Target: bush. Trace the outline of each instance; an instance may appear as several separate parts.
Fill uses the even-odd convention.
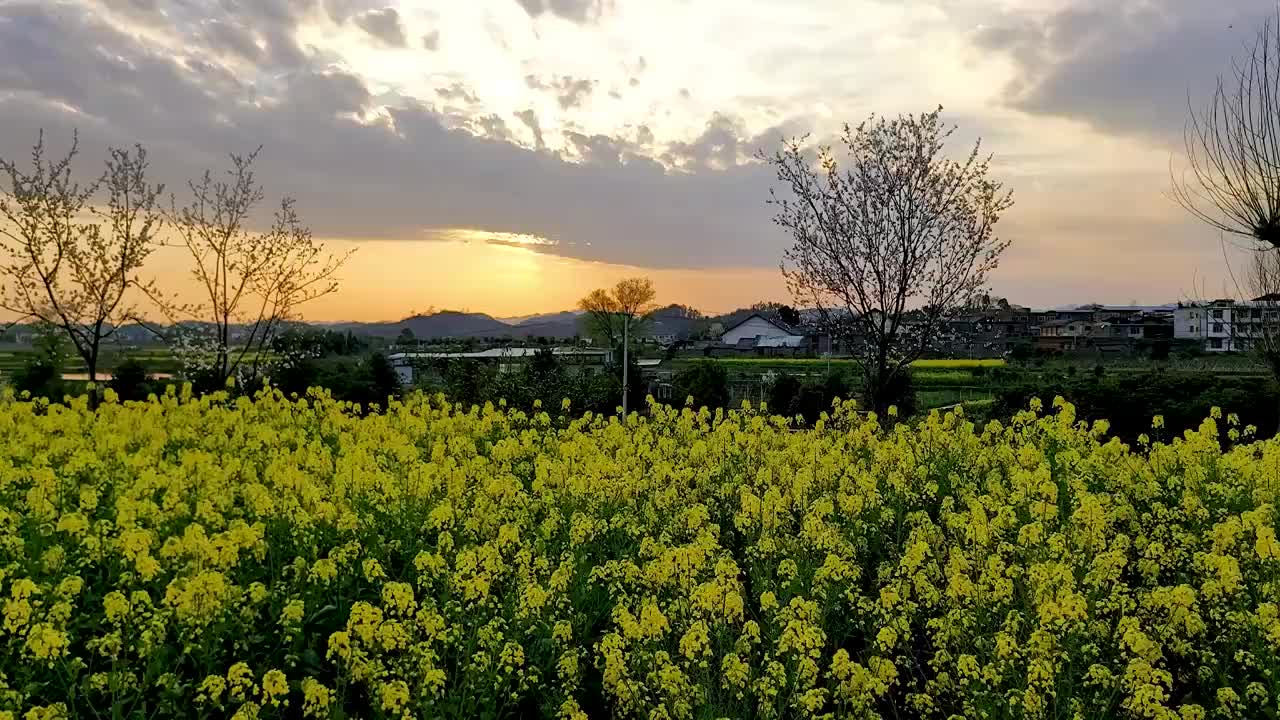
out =
[[[729,405],[729,387],[727,371],[722,364],[714,360],[697,360],[687,369],[677,374],[674,379],[677,404],[682,404],[687,397],[693,397],[694,407],[723,408]]]
[[[68,388],[61,376],[61,367],[44,356],[36,356],[26,360],[22,366],[13,373],[10,381],[16,394],[27,393],[33,398],[45,398],[55,402],[60,402],[67,392]]]
[[[150,393],[155,392],[152,380],[144,364],[139,360],[131,358],[125,360],[117,365],[112,372],[112,378],[108,385],[118,396],[121,401],[136,401],[146,399]]]
[[[1029,378],[997,388],[993,412],[998,417],[1007,417],[1027,407],[1032,398],[1040,398],[1046,405],[1057,395],[1075,404],[1076,415],[1085,420],[1108,420],[1113,434],[1130,441],[1145,433],[1152,433],[1152,417],[1163,415],[1166,437],[1173,437],[1185,430],[1196,428],[1215,406],[1238,414],[1244,424],[1254,424],[1262,436],[1275,435],[1280,404],[1280,391],[1273,381],[1261,378],[1222,376],[1206,373],[1171,373],[1154,371],[1129,374],[1113,373],[1099,378],[1091,375],[1055,380],[1044,378]]]
[[[836,399],[851,400],[855,394],[846,374],[839,370],[834,370],[817,383],[808,383],[803,386],[793,412],[802,416],[808,425],[816,423],[823,412],[830,414],[833,410],[833,403]]]
[[[287,394],[303,397],[310,388],[323,388],[329,391],[335,399],[357,403],[366,408],[374,405],[385,406],[389,397],[397,396],[400,391],[399,379],[386,357],[379,353],[375,353],[365,358],[342,357],[314,358],[303,358],[274,369],[271,374],[272,384]]]
[[[772,414],[787,417],[792,417],[799,413],[798,403],[803,387],[799,379],[788,373],[781,373],[775,377],[768,389],[767,399],[768,411]]]
[[[915,415],[917,408],[917,400],[911,371],[905,368],[891,378],[887,387],[883,389],[886,406],[896,407],[899,418],[905,419]]]

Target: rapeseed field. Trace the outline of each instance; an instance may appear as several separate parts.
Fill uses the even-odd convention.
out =
[[[1216,412],[1197,431],[1170,438],[1159,418],[1133,448],[1107,437],[1105,423],[1083,424],[1062,401],[978,428],[957,412],[891,428],[840,403],[815,429],[798,430],[758,409],[725,413],[656,407],[629,419],[452,406],[442,398],[417,395],[369,414],[316,393],[298,400],[265,390],[253,398],[171,392],[150,402],[58,405],[0,398],[0,717],[723,718],[1276,718],[1280,693],[1280,544],[1277,540],[1280,447]]]

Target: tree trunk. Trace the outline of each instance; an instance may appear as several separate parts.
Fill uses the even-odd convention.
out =
[[[623,379],[622,383],[623,395],[622,399],[623,419],[625,423],[628,416],[629,376],[628,334],[629,328],[629,316],[624,316],[623,349]]]
[[[1268,349],[1262,353],[1265,360],[1271,372],[1273,384],[1280,386],[1280,349]],[[1277,415],[1276,417],[1278,425],[1276,431],[1280,436],[1280,399],[1278,399]]]
[[[886,396],[886,392],[888,384],[887,350],[882,342],[877,351],[875,373],[872,383],[873,392],[871,400],[872,409],[882,421],[887,415],[889,400]]]

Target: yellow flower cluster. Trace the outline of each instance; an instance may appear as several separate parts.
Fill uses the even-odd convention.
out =
[[[652,406],[647,416],[559,418],[496,408],[464,408],[421,394],[368,414],[316,391],[299,400],[264,390],[253,398],[171,391],[149,402],[53,405],[0,399],[0,719],[90,716],[712,718],[1242,718],[1280,715],[1280,441],[1219,445],[1220,412],[1173,442],[1125,446],[1060,401],[978,429],[959,412],[889,429],[840,403],[810,431],[749,407],[726,413]]]

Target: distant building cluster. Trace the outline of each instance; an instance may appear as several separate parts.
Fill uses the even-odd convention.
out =
[[[1236,352],[1254,350],[1267,340],[1280,339],[1280,296],[1271,295],[1244,301],[1222,299],[1201,303],[1179,304],[1173,313],[1174,337],[1180,340],[1189,340],[1199,342],[1207,352]]]
[[[1095,304],[1067,310],[1037,311],[1028,313],[1036,349],[1063,352],[1092,348],[1102,353],[1121,353],[1132,348],[1142,341],[1172,340],[1174,336],[1173,306],[1108,306]]]
[[[1174,337],[1174,306],[1114,306],[1092,305],[1066,310],[1034,310],[1001,301],[988,307],[976,308],[947,319],[937,333],[932,349],[935,353],[977,357],[999,357],[1019,346],[1046,352],[1069,352],[1083,350],[1120,353],[1132,350],[1142,341],[1169,340]],[[723,330],[718,340],[705,343],[711,354],[816,355],[841,351],[840,342],[823,332],[808,332],[788,327],[776,320],[754,314]],[[909,314],[902,320],[907,332],[925,319]]]

